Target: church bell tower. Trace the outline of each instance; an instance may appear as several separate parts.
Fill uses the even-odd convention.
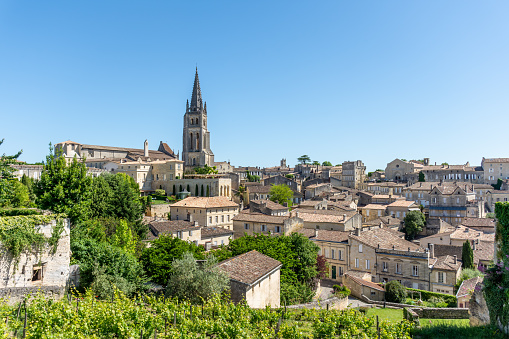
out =
[[[183,148],[182,159],[186,167],[203,167],[204,165],[213,166],[214,160],[214,155],[210,148],[210,133],[207,129],[207,111],[206,102],[202,102],[202,97],[199,80],[197,68],[196,69],[193,90],[191,100],[191,104],[187,101],[183,127]]]

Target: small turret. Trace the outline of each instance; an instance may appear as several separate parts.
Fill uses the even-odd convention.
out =
[[[148,140],[146,139],[144,143],[144,157],[148,157],[149,155],[148,144]]]

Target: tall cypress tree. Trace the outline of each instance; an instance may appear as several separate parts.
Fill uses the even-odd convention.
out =
[[[471,246],[469,241],[468,240],[464,242],[462,250],[462,254],[463,268],[467,269],[471,269],[475,268],[474,263],[474,259],[473,250]]]

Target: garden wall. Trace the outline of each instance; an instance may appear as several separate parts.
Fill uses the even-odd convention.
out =
[[[327,305],[329,305],[329,309],[342,310],[348,308],[348,297],[340,299],[336,297],[334,297],[321,301],[315,301],[310,303],[287,306],[288,309],[327,309]]]
[[[469,313],[468,309],[464,308],[425,308],[414,307],[410,308],[405,308],[404,317],[408,320],[414,320],[415,314],[420,318],[431,319],[469,319]]]

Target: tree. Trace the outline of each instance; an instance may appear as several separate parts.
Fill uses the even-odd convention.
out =
[[[462,252],[462,265],[464,269],[471,269],[475,268],[474,261],[474,257],[473,250],[471,246],[469,241],[468,240],[463,243]]]
[[[207,257],[205,261],[199,265],[191,252],[186,252],[181,259],[175,259],[172,264],[172,271],[170,275],[167,287],[166,295],[180,299],[190,300],[191,302],[198,303],[220,293],[224,290],[228,288],[230,279],[227,274],[217,266],[217,259],[212,255]]]
[[[251,175],[249,171],[250,170],[246,170],[246,176],[248,180],[248,182],[258,182],[260,181],[260,177],[256,175]]]
[[[425,182],[425,176],[423,172],[421,170],[419,173],[418,181],[421,182]]]
[[[401,303],[405,301],[406,295],[407,295],[406,290],[397,280],[393,280],[385,284],[385,295],[386,301],[391,302]]]
[[[328,278],[329,274],[329,265],[324,255],[318,255],[317,258],[317,263],[316,267],[318,272],[317,278],[322,279]]]
[[[448,166],[449,164],[446,162],[444,162],[440,165],[444,166]]]
[[[186,252],[190,252],[196,257],[200,259],[204,258],[203,252],[204,250],[202,246],[197,246],[193,243],[189,243],[180,239],[165,235],[162,235],[158,238],[151,242],[151,246],[143,250],[140,260],[151,281],[161,285],[166,286],[172,270],[172,264],[175,259],[181,259]]]
[[[206,197],[209,197],[210,195],[210,187],[211,186],[207,185],[206,192]]]
[[[332,166],[332,163],[329,161],[324,161],[322,164],[322,166]]]
[[[418,233],[422,231],[422,230],[425,225],[425,217],[423,213],[419,211],[409,211],[404,219],[404,225],[405,225],[403,230],[405,234],[405,238],[408,240],[413,240]]]
[[[301,156],[297,159],[301,164],[305,164],[309,162],[311,162],[311,160],[309,156],[307,155],[303,155]]]
[[[210,167],[206,164],[205,163],[204,167],[198,167],[194,168],[195,173],[198,174],[217,174],[218,172],[217,168],[216,166]]]
[[[197,184],[195,187],[195,196],[198,197],[199,195],[199,189]]]
[[[155,192],[155,194],[161,196],[165,196],[166,194],[165,190],[163,189],[156,189]]]
[[[461,285],[461,283],[465,280],[471,279],[472,278],[484,276],[484,274],[480,271],[478,269],[474,268],[475,269],[463,269],[462,268],[460,277],[457,281],[455,285],[455,291],[457,291]]]
[[[61,154],[53,155],[53,149],[50,143],[50,153],[46,158],[46,164],[43,168],[40,179],[36,184],[37,203],[41,208],[50,210],[59,213],[66,213],[71,219],[73,223],[79,220],[83,220],[87,219],[90,212],[90,191],[92,180],[87,174],[87,169],[83,161],[78,161],[76,157],[69,163]]]
[[[13,178],[12,173],[14,172],[14,168],[11,167],[11,165],[16,163],[17,158],[22,154],[22,150],[20,150],[17,154],[9,156],[8,156],[4,153],[0,158],[0,178],[5,179],[11,179]],[[1,139],[3,140],[0,140],[0,145],[2,145],[5,139]]]
[[[136,236],[132,232],[125,220],[120,220],[120,221],[111,240],[111,244],[121,249],[130,254],[134,255],[136,250]]]
[[[294,175],[292,174],[286,174],[285,177],[289,179],[293,179],[294,177]]]
[[[315,160],[315,161],[312,162],[312,165],[317,166],[321,165],[320,164],[320,162]]]
[[[500,177],[499,179],[498,177],[497,182],[496,184],[492,184],[491,186],[496,190],[500,190],[503,183],[503,181]]]
[[[290,206],[291,206],[293,199],[293,191],[286,185],[283,184],[279,185],[272,185],[272,186],[269,192],[269,199],[274,202],[281,204],[287,203],[289,207]]]
[[[22,197],[19,197],[20,191],[15,182],[16,180],[13,176],[14,169],[11,165],[16,163],[16,159],[21,155],[22,151],[19,151],[16,155],[7,156],[4,152],[4,154],[0,156],[0,207],[5,206],[11,206],[15,207],[18,202],[13,201],[13,200],[23,201]],[[0,145],[4,143],[4,139],[0,140]]]

